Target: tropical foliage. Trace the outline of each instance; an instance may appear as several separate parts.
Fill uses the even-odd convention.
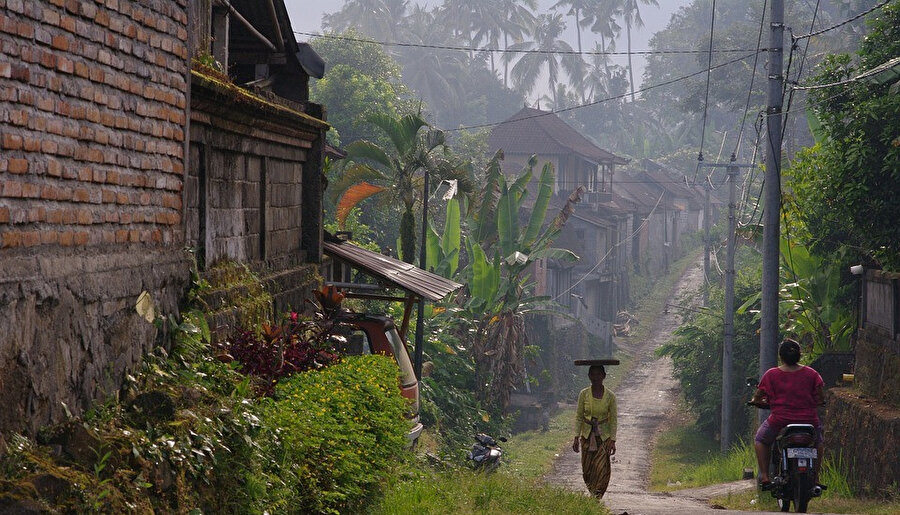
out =
[[[900,98],[896,91],[896,79],[883,81],[876,77],[866,80],[849,80],[900,55],[897,28],[900,24],[900,5],[893,3],[871,22],[871,33],[863,40],[855,59],[847,54],[828,56],[811,82],[818,84],[840,84],[812,91],[813,111],[821,126],[820,141],[815,147],[803,152],[791,166],[789,180],[802,222],[809,234],[811,247],[821,254],[833,256],[846,251],[867,263],[900,271],[900,226],[896,222],[900,214],[896,200],[900,195]]]
[[[386,197],[387,205],[399,203],[403,208],[399,225],[400,255],[404,261],[411,263],[415,260],[416,237],[414,209],[424,187],[423,176],[427,172],[436,180],[444,179],[457,181],[458,187],[465,192],[472,188],[466,169],[446,151],[443,131],[431,128],[419,115],[407,115],[398,119],[382,114],[376,114],[369,117],[370,122],[382,130],[391,144],[383,147],[364,139],[346,145],[347,155],[343,163],[339,178],[328,190],[337,203],[337,221],[343,224],[350,210],[366,199],[375,195]]]

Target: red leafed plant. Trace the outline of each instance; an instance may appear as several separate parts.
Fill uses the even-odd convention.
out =
[[[238,330],[235,335],[220,344],[218,359],[228,362],[235,361],[240,363],[240,372],[258,379],[257,384],[260,395],[270,395],[279,379],[294,373],[326,366],[337,360],[339,356],[334,352],[333,344],[329,340],[334,324],[333,316],[339,310],[326,308],[319,304],[312,320],[301,320],[296,312],[292,312],[278,325],[263,324],[260,331]]]

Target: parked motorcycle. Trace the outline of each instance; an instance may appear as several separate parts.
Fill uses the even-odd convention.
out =
[[[472,446],[471,450],[467,452],[467,460],[469,460],[474,470],[488,473],[492,472],[498,468],[501,462],[502,450],[497,440],[485,433],[477,433],[475,436],[476,442]],[[507,442],[506,438],[500,437],[499,442]]]
[[[782,512],[788,512],[792,501],[796,513],[806,513],[809,500],[822,494],[822,487],[815,483],[815,461],[821,458],[817,455],[816,442],[816,428],[810,424],[790,424],[781,430],[772,449],[770,464],[771,492]],[[761,409],[769,409],[769,404],[747,402],[747,404]]]

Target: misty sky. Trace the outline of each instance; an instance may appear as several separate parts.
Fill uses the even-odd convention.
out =
[[[317,33],[321,31],[322,14],[338,11],[343,5],[345,0],[285,0],[293,29],[299,32]],[[680,7],[690,4],[692,0],[658,0],[659,7],[641,5],[641,15],[645,23],[645,28],[632,31],[632,50],[646,50],[651,36],[657,31],[665,28],[671,15]],[[564,16],[568,27],[565,39],[573,48],[577,48],[577,38],[574,26],[574,19],[570,16]],[[635,79],[639,88],[644,66],[644,57],[636,56],[632,59],[635,67]],[[582,49],[591,49],[594,44],[593,33],[582,31]],[[547,12],[557,0],[538,0],[539,12]],[[623,66],[627,66],[627,58],[623,56],[614,56],[613,61]],[[411,0],[411,3],[418,3],[424,5],[438,5],[440,0],[423,1]],[[623,28],[622,38],[617,44],[617,51],[626,51]],[[309,37],[301,34],[296,37],[301,41]],[[532,96],[541,94],[535,91]]]

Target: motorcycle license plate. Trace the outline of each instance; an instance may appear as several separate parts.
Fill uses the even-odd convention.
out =
[[[804,458],[808,459],[813,458],[817,458],[817,450],[814,448],[787,448],[787,458]]]

